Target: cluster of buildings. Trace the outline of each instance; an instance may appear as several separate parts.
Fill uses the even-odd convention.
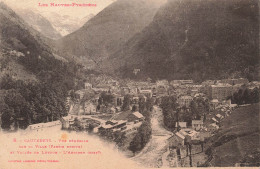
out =
[[[77,130],[82,130],[93,129],[93,132],[101,134],[103,136],[112,137],[115,132],[119,132],[128,134],[134,132],[138,131],[137,130],[140,126],[145,118],[144,117],[141,113],[137,112],[131,112],[125,119],[127,120],[103,120],[95,116],[81,115],[80,116],[76,115],[69,115],[60,119],[62,125],[62,129]]]
[[[33,131],[42,131],[43,129],[55,126],[61,125],[61,123],[58,119],[58,121],[54,121],[45,123],[41,123],[33,124],[29,125],[26,130]]]
[[[168,95],[167,91],[168,83],[166,85],[163,80],[156,83],[146,82],[137,82],[129,80],[125,82],[121,82],[111,79],[107,79],[107,81],[101,80],[103,78],[98,78],[94,80],[92,79],[93,85],[90,80],[89,82],[85,82],[85,88],[75,92],[79,97],[79,101],[74,104],[69,106],[74,108],[73,110],[68,106],[67,110],[70,110],[70,114],[85,115],[92,115],[100,113],[111,113],[111,114],[115,113],[120,112],[125,96],[128,95],[131,97],[131,109],[134,105],[138,106],[139,101],[143,98],[145,102],[149,98],[159,96],[156,94],[163,95]],[[114,97],[113,98],[112,102],[106,105],[100,105],[99,101],[102,93],[106,93]],[[88,99],[86,99],[86,95],[93,95]],[[75,106],[75,104],[79,104],[79,106]],[[80,108],[78,110],[74,107]],[[66,105],[69,105],[67,102],[67,101]]]
[[[228,117],[237,106],[237,104],[231,104],[231,102],[230,100],[223,102],[215,102],[215,100],[210,101],[213,102],[214,102],[214,109],[211,109],[210,113],[209,111],[205,119],[197,120],[192,120],[191,126],[189,126],[188,127],[187,122],[176,122],[175,127],[178,128],[178,126],[181,130],[189,128],[189,131],[196,131],[195,133],[197,132],[197,134],[201,132],[205,134],[206,132],[208,136],[212,136],[219,128],[220,127],[220,123],[224,118]]]
[[[180,107],[184,107],[189,108],[193,100],[198,97],[209,100],[210,111],[215,112],[220,109],[224,111],[224,113],[218,113],[209,119],[199,120],[192,120],[192,125],[189,129],[185,123],[186,122],[179,122],[179,125],[184,132],[180,132],[176,135],[183,137],[187,140],[187,137],[191,137],[190,141],[198,137],[196,137],[202,130],[206,132],[217,130],[219,127],[219,121],[229,115],[229,111],[237,105],[232,105],[227,99],[231,97],[233,93],[238,91],[241,88],[247,86],[251,88],[258,87],[260,86],[259,82],[248,82],[248,80],[243,78],[233,79],[211,80],[206,80],[200,84],[196,83],[192,80],[174,80],[170,81],[166,80],[159,80],[153,83],[151,80],[143,81],[121,80],[117,80],[102,74],[101,76],[90,76],[85,83],[85,88],[76,92],[78,94],[81,101],[78,102],[79,106],[73,106],[79,108],[79,111],[75,111],[79,115],[93,115],[101,113],[113,114],[121,112],[121,108],[124,101],[125,96],[128,95],[131,97],[130,111],[134,105],[138,107],[139,99],[155,98],[159,100],[164,96],[175,96]],[[125,130],[129,121],[119,121],[115,122],[111,121],[102,125],[98,131],[102,132],[106,131],[108,133],[112,131]],[[99,105],[100,98],[102,93],[108,93],[113,96],[113,100],[110,104],[104,105]],[[92,95],[89,99],[82,100],[87,95]]]
[[[94,99],[87,103],[83,106],[87,114],[95,113],[93,106],[97,106],[97,102],[101,92],[111,93],[115,99],[113,107],[116,110],[120,111],[118,107],[122,106],[123,100],[125,95],[130,95],[134,98],[147,98],[151,97],[160,98],[164,96],[170,96],[172,95],[177,97],[179,105],[189,107],[190,104],[193,98],[199,96],[205,97],[211,100],[218,100],[218,102],[224,101],[231,96],[235,92],[247,84],[250,88],[259,87],[260,84],[256,82],[251,82],[249,83],[247,79],[243,78],[233,79],[211,80],[207,80],[199,84],[196,83],[192,80],[174,80],[170,81],[166,80],[159,80],[153,83],[149,80],[145,81],[119,80],[114,79],[111,77],[104,75],[99,76],[90,76],[85,83],[85,89],[76,92],[80,95],[80,98],[83,98],[86,91],[91,91],[95,93]]]
[[[155,98],[159,100],[164,96],[175,96],[180,107],[184,107],[189,108],[192,101],[197,97],[201,97],[210,101],[210,110],[214,110],[217,106],[221,104],[225,104],[226,100],[231,97],[233,93],[237,91],[246,85],[250,87],[250,88],[259,87],[260,84],[256,82],[248,82],[248,80],[243,78],[235,79],[209,80],[204,81],[200,84],[196,84],[193,80],[175,80],[171,81],[163,80],[159,80],[153,83],[150,80],[148,81],[117,80],[105,75],[101,75],[99,76],[90,76],[87,80],[84,85],[85,88],[80,90],[76,91],[76,93],[79,97],[79,101],[73,104],[69,100],[66,102],[67,108],[71,114],[78,115],[93,115],[103,113],[112,114],[121,112],[121,108],[123,104],[126,95],[130,95],[131,99],[130,110],[134,106],[138,107],[139,99]],[[102,93],[107,93],[113,96],[113,100],[111,103],[104,105],[99,105],[100,98]],[[87,95],[90,98],[86,98]]]
[[[76,94],[79,95],[79,99],[78,103],[72,104],[68,101],[66,103],[68,111],[73,111],[72,107],[74,107],[74,114],[76,113],[79,115],[92,115],[100,113],[112,113],[110,114],[121,112],[121,108],[126,95],[131,95],[131,106],[138,106],[139,99],[155,98],[159,100],[164,96],[175,96],[180,107],[185,107],[189,108],[191,103],[194,98],[199,97],[210,100],[210,105],[211,109],[215,109],[216,105],[220,104],[230,98],[234,92],[236,92],[241,88],[247,86],[251,88],[258,87],[260,86],[259,82],[251,82],[249,83],[247,79],[243,78],[233,79],[211,80],[207,80],[199,84],[196,83],[192,80],[174,80],[170,81],[166,80],[159,80],[153,83],[149,80],[145,81],[119,80],[113,78],[105,75],[96,76],[92,75],[94,76],[89,76],[84,85],[85,88],[80,90],[76,91]],[[102,93],[108,93],[113,96],[113,100],[110,104],[106,105],[99,105],[99,100]],[[89,95],[88,99],[84,98]],[[79,106],[75,106],[75,104],[79,104]],[[75,109],[78,107],[80,110]]]
[[[177,129],[172,136],[168,139],[170,152],[174,152],[176,157],[176,162],[180,166],[185,166],[185,163],[190,162],[194,165],[200,160],[194,157],[194,155],[202,153],[204,150],[205,141],[216,133],[219,129],[221,125],[221,121],[230,115],[237,105],[231,104],[228,102],[224,103],[226,104],[222,103],[218,104],[213,111],[208,114],[206,119],[200,120],[192,120],[192,125],[188,127],[187,122],[177,122],[176,127]]]
[[[220,103],[216,105],[215,104],[214,110],[211,111],[207,117],[205,125],[206,126],[206,130],[212,134],[214,134],[219,128],[222,120],[229,116],[236,107],[237,109],[237,104],[231,104],[230,99],[229,101]]]
[[[177,138],[177,140],[179,140],[180,145],[184,146],[186,143],[190,143],[193,141],[204,141],[205,134],[202,138],[201,132],[202,133],[205,132],[205,128],[203,120],[192,120],[192,123],[190,127],[189,125],[188,127],[187,122],[176,122],[175,127],[178,128],[178,129],[173,137]],[[176,143],[179,144],[176,141],[174,144]]]
[[[258,82],[248,82],[248,80],[244,78],[241,78],[237,79],[230,79],[214,80],[209,80],[205,81],[200,84],[194,84],[192,80],[175,80],[171,82],[170,83],[169,91],[169,95],[173,95],[177,96],[179,105],[182,106],[189,106],[194,97],[200,96],[208,99],[213,102],[211,103],[217,102],[218,104],[227,100],[236,92],[240,89],[245,88],[253,89],[257,87],[258,88],[260,87],[260,83]]]
[[[169,144],[169,148],[172,152],[173,150],[177,156],[178,162],[180,166],[184,163],[183,160],[192,154],[195,154],[203,152],[203,145],[205,142],[205,140],[209,138],[216,133],[220,126],[220,122],[225,118],[231,114],[231,108],[227,106],[221,106],[215,110],[213,114],[213,111],[206,120],[192,120],[192,124],[191,126],[187,126],[187,122],[178,122],[176,123],[176,127],[178,127],[178,130],[174,132],[174,133],[168,140]],[[190,146],[193,146],[192,151],[190,147]],[[189,151],[187,147],[189,147]]]
[[[202,120],[193,120],[192,123],[192,127],[187,127],[184,122],[183,122],[178,125],[182,127],[168,139],[169,144],[169,148],[171,152],[175,152],[177,159],[176,164],[177,162],[179,166],[183,166],[183,160],[191,154],[194,154],[199,153],[203,151],[203,145],[202,145],[205,139],[209,138],[211,135],[207,132],[205,132],[204,128],[204,124]],[[193,148],[194,149],[190,149],[191,144]],[[188,150],[188,146],[189,148],[190,150]]]
[[[137,112],[130,112],[128,116],[123,119],[125,120],[109,120],[107,121],[98,128],[98,132],[103,136],[113,139],[114,139],[115,135],[114,134],[119,132],[120,133],[125,133],[126,135],[131,134],[137,132],[138,129],[141,125],[145,118],[142,114],[136,111]]]
[[[80,130],[82,130],[89,129],[90,127],[94,128],[97,127],[104,122],[102,119],[99,119],[87,116],[68,115],[68,116],[63,117],[62,116],[60,120],[62,125],[62,129]]]
[[[236,104],[231,104],[230,100],[223,102],[219,102],[215,105],[214,110],[210,111],[206,119],[200,120],[192,120],[192,122],[191,126],[187,126],[187,122],[176,122],[176,126],[177,130],[173,135],[173,136],[168,139],[170,148],[176,150],[179,159],[183,159],[189,155],[187,151],[187,145],[192,145],[196,146],[202,144],[201,149],[202,147],[202,149],[195,153],[203,152],[203,146],[204,140],[212,136],[217,132],[221,125],[221,121],[228,117],[237,106]]]

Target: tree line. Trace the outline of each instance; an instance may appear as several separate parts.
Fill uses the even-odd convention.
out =
[[[164,98],[163,96],[160,105],[161,109],[162,108],[163,115],[163,119],[165,127],[173,131],[174,130],[176,129],[176,123],[179,122],[187,122],[187,126],[191,126],[192,120],[196,120],[205,119],[207,114],[209,113],[209,103],[208,99],[202,98],[203,97],[194,98],[191,102],[189,106],[183,106],[181,107],[177,102],[177,98],[174,96],[165,96]]]
[[[135,153],[142,150],[149,141],[151,137],[152,132],[151,123],[151,112],[153,109],[153,102],[152,98],[147,98],[147,100],[144,99],[144,97],[140,97],[139,102],[139,111],[145,118],[145,120],[139,128],[138,127],[137,133],[131,142],[130,141],[129,150],[130,150],[134,153]]]
[[[243,104],[249,104],[258,103],[259,101],[259,87],[258,89],[257,87],[252,90],[248,89],[249,88],[240,89],[231,96],[231,102],[234,104],[242,105]]]
[[[75,77],[73,71],[77,71],[76,70],[72,63],[71,68],[73,69],[67,69],[65,65],[58,70],[49,71],[41,70],[37,75],[39,81],[35,82],[30,82],[19,80],[15,80],[8,75],[5,76],[1,79],[0,88],[2,95],[0,102],[1,127],[5,130],[14,130],[19,128],[23,129],[27,128],[28,125],[33,124],[52,121],[59,119],[61,116],[65,116],[67,114],[65,106],[65,101],[69,90],[73,89],[74,85],[74,81]]]

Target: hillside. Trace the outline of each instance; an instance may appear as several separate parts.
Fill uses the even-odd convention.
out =
[[[13,79],[18,80],[34,82],[38,81],[36,75],[26,70],[24,66],[20,64],[16,61],[17,56],[18,56],[23,53],[21,53],[13,51],[4,53],[6,52],[1,51],[0,54],[0,83],[2,79],[7,76],[11,76]]]
[[[18,10],[16,11],[19,15],[25,21],[36,30],[43,34],[45,36],[51,39],[57,39],[61,38],[61,34],[57,31],[55,30],[53,26],[46,18],[41,15],[40,14],[28,9],[29,10]]]
[[[235,110],[230,116],[223,120],[219,131],[211,140],[212,144],[208,150],[206,151],[211,158],[208,162],[208,166],[223,167],[231,167],[236,165],[234,164],[241,162],[247,162],[243,159],[248,159],[249,157],[253,158],[253,154],[257,155],[260,153],[259,144],[260,139],[259,116],[259,109],[260,103],[244,107],[241,107]]]
[[[157,0],[118,0],[107,7],[87,22],[85,25],[75,32],[66,36],[57,42],[60,49],[63,51],[86,60],[92,60],[92,65],[106,58],[113,53],[122,47],[124,43],[128,41],[134,35],[139,32],[151,22],[156,12],[160,6],[164,2],[162,1],[158,2]]]
[[[10,73],[9,75],[16,79],[25,76],[24,79],[30,79],[38,77],[42,78],[48,71],[61,71],[63,62],[67,60],[62,58],[57,55],[53,54],[52,49],[48,45],[48,39],[44,38],[40,33],[35,30],[26,23],[13,11],[7,6],[3,3],[0,3],[0,34],[1,40],[0,47],[1,71],[1,75]],[[28,78],[26,76],[33,76],[32,78],[28,77]],[[20,74],[24,71],[23,75]]]
[[[53,53],[46,40],[42,35],[27,24],[13,11],[3,3],[0,3],[0,71],[0,104],[1,128],[7,131],[20,129],[24,129],[31,124],[46,122],[57,120],[62,116],[67,114],[65,102],[69,90],[73,88],[75,83],[74,82],[77,77],[77,71],[80,71],[80,67],[73,62],[66,61],[65,59]]]
[[[160,8],[153,20],[142,32],[137,34],[132,38],[119,50],[111,55],[102,65],[102,69],[123,77],[138,78],[149,77],[153,79],[161,78],[172,79],[193,79],[197,81],[208,79],[215,79],[232,76],[245,76],[251,80],[260,78],[257,73],[259,69],[259,39],[258,35],[259,27],[259,21],[258,19],[259,13],[257,0],[182,0],[169,0],[166,5]],[[139,69],[141,70],[136,77],[133,73],[133,69]]]

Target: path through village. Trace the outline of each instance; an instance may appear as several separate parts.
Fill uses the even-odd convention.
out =
[[[133,160],[137,162],[141,165],[148,167],[170,167],[168,166],[166,158],[169,153],[168,148],[168,140],[172,135],[172,133],[167,130],[163,127],[163,120],[162,109],[156,106],[154,106],[151,119],[152,135],[150,140],[141,152],[132,158]]]

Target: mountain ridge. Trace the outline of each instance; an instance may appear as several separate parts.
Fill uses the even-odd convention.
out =
[[[1,73],[7,73],[10,69],[10,65],[17,65],[16,67],[21,69],[11,71],[10,73],[19,79],[18,75],[20,76],[19,72],[25,72],[24,75],[31,79],[29,76],[33,75],[36,79],[44,77],[50,71],[59,71],[63,70],[65,72],[64,68],[64,64],[67,60],[53,53],[53,49],[49,45],[49,39],[42,36],[39,32],[35,30],[28,24],[10,8],[2,2],[0,4],[0,23],[1,21],[0,29],[0,33],[1,41],[0,45],[1,63]]]
[[[235,1],[220,0],[222,1],[210,0],[205,1],[197,0],[193,1],[189,0],[182,1],[178,0],[169,0],[166,5],[160,8],[154,18],[151,24],[145,28],[142,32],[137,34],[126,43],[121,49],[110,55],[100,66],[108,72],[124,77],[139,79],[150,77],[153,79],[193,79],[196,81],[201,81],[207,79],[212,79],[225,78],[231,76],[247,77],[251,80],[257,80],[259,68],[259,53],[258,49],[259,45],[258,31],[259,31],[258,8],[258,4],[256,0],[245,1],[241,0]],[[133,69],[141,69],[138,75],[134,75]]]
[[[60,33],[57,31],[55,29],[52,24],[48,21],[49,20],[40,14],[28,9],[25,10],[16,10],[17,14],[25,21],[36,30],[38,31],[48,38],[53,39],[58,39],[62,37]]]
[[[77,31],[70,34],[59,40],[58,39],[57,45],[61,51],[64,51],[78,57],[80,57],[94,61],[93,64],[97,63],[106,58],[115,51],[119,49],[123,44],[135,34],[140,31],[151,22],[159,6],[164,2],[150,3],[148,2],[156,2],[153,0],[146,1],[144,0],[136,0],[132,1],[122,0],[118,0],[107,7],[91,19]]]

